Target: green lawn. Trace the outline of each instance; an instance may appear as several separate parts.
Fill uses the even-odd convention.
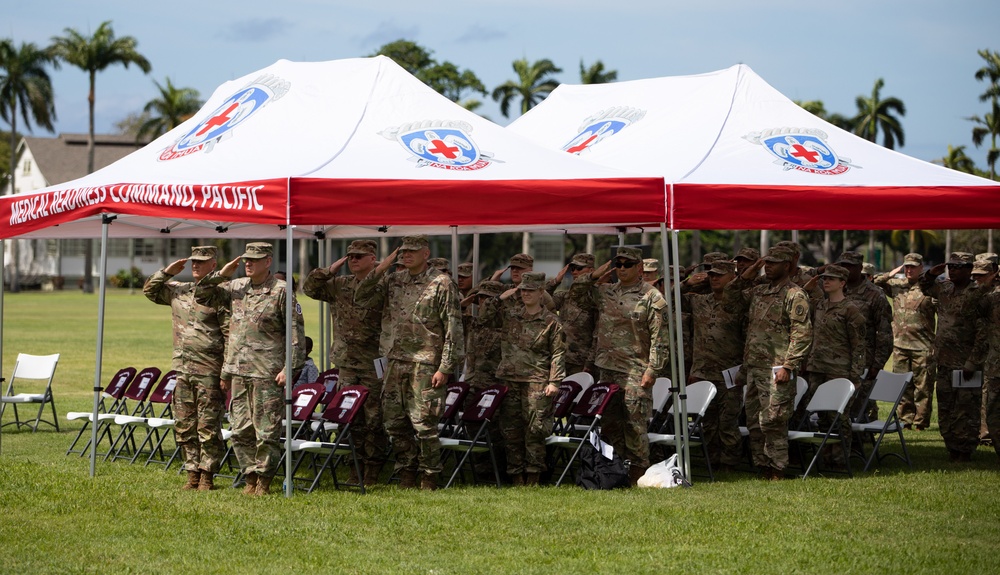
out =
[[[997,458],[992,449],[981,448],[970,465],[949,464],[936,427],[906,435],[916,464],[913,472],[890,460],[880,472],[855,477],[764,483],[743,472],[724,476],[715,483],[696,482],[692,489],[587,492],[574,487],[521,489],[461,488],[424,494],[380,485],[364,496],[325,488],[293,497],[247,498],[231,488],[208,493],[182,492],[176,464],[170,471],[119,462],[98,464],[96,479],[88,476],[88,460],[63,454],[78,428],[63,420],[61,433],[4,430],[0,470],[0,573],[282,573],[309,570],[319,573],[893,573],[996,573],[1000,520]],[[55,384],[58,413],[91,409],[97,298],[73,292],[5,295],[3,375],[9,375],[17,352],[62,354]],[[170,311],[123,291],[108,294],[102,383],[123,365],[170,367]],[[304,297],[307,332],[316,340],[317,305]]]

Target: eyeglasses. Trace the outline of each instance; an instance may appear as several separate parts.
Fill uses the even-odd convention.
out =
[[[614,267],[618,268],[622,268],[629,269],[637,265],[640,262],[632,261],[626,261],[618,260],[614,262]]]
[[[349,254],[348,257],[352,260],[359,260],[369,256],[370,254]]]

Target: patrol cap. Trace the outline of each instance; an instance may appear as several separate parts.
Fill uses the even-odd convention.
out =
[[[573,256],[570,263],[574,265],[585,267],[594,267],[595,262],[595,258],[593,254],[585,253],[580,253]]]
[[[823,273],[819,277],[823,278],[828,277],[847,281],[850,275],[848,270],[840,265],[831,264],[826,266]]]
[[[760,259],[760,252],[754,248],[746,247],[739,250],[733,260],[747,259],[745,260],[754,261]]]
[[[717,275],[725,275],[736,272],[736,266],[735,262],[726,260],[718,260],[713,262],[712,262],[710,267],[707,271],[708,274]]]
[[[192,248],[191,254],[188,259],[196,261],[205,261],[217,259],[217,248],[214,246],[197,246]]]
[[[527,272],[522,275],[521,283],[517,286],[519,290],[541,290],[545,288],[545,273],[541,272]]]
[[[775,244],[776,247],[784,247],[790,249],[797,256],[801,254],[801,249],[800,245],[796,242],[786,240],[784,241],[780,241]]]
[[[254,242],[246,244],[246,251],[241,257],[245,259],[261,259],[273,256],[273,248],[272,244],[263,242]]]
[[[868,262],[862,263],[862,273],[870,276],[875,274],[876,270],[874,264]]]
[[[918,253],[909,253],[904,256],[903,266],[923,266],[923,256]]]
[[[434,268],[446,273],[450,273],[450,264],[447,258],[435,257],[427,260],[428,267]]]
[[[770,248],[767,254],[764,258],[764,262],[792,262],[795,256],[794,251],[786,247],[775,246]]]
[[[401,251],[415,251],[430,247],[426,235],[415,235],[413,236],[403,236],[403,242],[399,249]]]
[[[702,267],[710,267],[713,262],[720,260],[730,260],[728,254],[721,252],[709,252],[703,256],[703,260],[699,266]]]
[[[347,252],[348,255],[356,255],[354,254],[367,255],[369,254],[374,255],[376,254],[377,246],[376,242],[372,240],[353,240],[349,246]]]
[[[837,261],[835,263],[839,265],[843,265],[862,266],[864,262],[864,258],[861,253],[854,251],[849,251],[841,254]]]
[[[978,261],[988,261],[993,264],[998,264],[998,254],[990,252],[986,252],[984,253],[976,254],[975,258],[977,262]]]
[[[621,258],[637,262],[642,261],[642,252],[640,248],[626,247],[618,247],[614,258]]]
[[[497,281],[485,280],[479,284],[474,292],[477,295],[489,297],[497,297],[503,293],[503,284]]]
[[[966,252],[952,252],[947,262],[948,265],[962,265],[973,264],[975,259],[972,253]]]
[[[509,263],[510,267],[526,269],[533,267],[534,259],[530,254],[522,253],[511,257]]]
[[[463,263],[458,265],[457,272],[458,277],[471,277],[472,273],[473,263]]]
[[[643,272],[660,272],[660,263],[658,259],[652,258],[643,259]]]
[[[974,261],[972,275],[987,275],[993,272],[994,268],[992,263],[987,260],[979,260],[975,262]]]

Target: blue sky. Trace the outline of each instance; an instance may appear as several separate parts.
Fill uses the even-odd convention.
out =
[[[154,68],[148,77],[135,68],[112,68],[97,76],[97,131],[110,133],[113,125],[157,95],[153,82],[169,76],[176,86],[196,88],[206,99],[219,84],[281,60],[316,61],[370,55],[382,44],[405,37],[433,51],[434,57],[474,71],[490,89],[513,77],[512,60],[549,58],[564,70],[559,81],[579,83],[579,63],[601,60],[623,80],[707,72],[743,62],[791,99],[824,101],[828,111],[854,115],[856,95],[869,94],[877,77],[885,78],[884,96],[896,96],[906,104],[904,153],[929,161],[944,155],[948,144],[965,146],[980,167],[985,167],[985,152],[972,147],[970,115],[986,113],[988,107],[977,99],[985,87],[972,76],[981,64],[977,49],[1000,50],[997,28],[1000,4],[997,0],[882,0],[827,2],[795,2],[768,0],[637,1],[543,0],[468,4],[378,0],[308,0],[220,2],[180,0],[158,3],[117,0],[34,0],[5,6],[1,35],[45,45],[68,26],[89,33],[104,20],[112,20],[116,35],[133,35]],[[65,65],[52,73],[60,133],[87,131],[86,74]],[[503,118],[490,98],[480,112],[503,125],[514,119]]]

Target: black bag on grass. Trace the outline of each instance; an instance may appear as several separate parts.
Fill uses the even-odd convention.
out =
[[[608,490],[617,488],[630,486],[630,479],[625,464],[619,455],[613,453],[611,459],[606,458],[595,444],[605,446],[596,433],[591,433],[590,437],[584,441],[579,453],[580,467],[576,482],[578,486],[588,489]]]

